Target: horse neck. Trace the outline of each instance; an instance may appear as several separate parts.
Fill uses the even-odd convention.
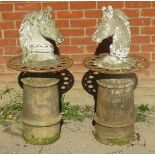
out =
[[[32,33],[32,36],[31,37],[33,42],[34,44],[34,42],[39,44],[43,43],[47,43],[48,42],[42,35],[39,30],[40,29],[33,29],[31,33]]]
[[[113,36],[113,40],[114,44],[116,42],[122,41],[120,43],[122,44],[128,42],[129,41],[131,36],[130,35],[130,29],[128,29],[127,25],[123,22],[119,23],[121,22],[117,22],[116,26],[117,24],[117,27]],[[116,38],[118,39],[115,39]]]
[[[32,38],[33,38],[40,37],[38,38],[42,37],[41,32],[40,34],[39,29],[34,29],[36,28],[32,29],[31,34],[32,34]]]

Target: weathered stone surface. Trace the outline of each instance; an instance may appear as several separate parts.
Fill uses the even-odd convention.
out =
[[[102,20],[99,26],[94,34],[93,33],[92,40],[97,43],[101,43],[103,40],[109,38],[107,37],[112,37],[113,39],[112,43],[110,46],[110,54],[103,58],[99,59],[94,62],[95,65],[101,68],[104,68],[112,70],[119,69],[130,69],[135,63],[134,59],[128,57],[130,49],[131,39],[131,30],[130,32],[128,17],[121,11],[117,9],[113,9],[112,6],[107,6],[109,7],[103,7],[102,9],[103,13]],[[116,65],[117,66],[116,68],[112,65]]]
[[[51,40],[53,40],[57,45],[57,43],[61,43],[63,41],[63,37],[62,36],[56,28],[54,23],[51,19],[51,15],[50,13],[52,9],[49,6],[47,10],[34,11],[26,15],[22,22],[22,23],[19,30],[20,38],[19,37],[21,48],[22,46],[23,54],[23,64],[27,65],[32,62],[36,61],[37,62],[51,60],[56,60],[57,58],[54,53],[54,50],[55,48]]]

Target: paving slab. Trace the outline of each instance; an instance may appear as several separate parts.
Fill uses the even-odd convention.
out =
[[[136,141],[130,144],[122,146],[110,146],[99,143],[94,137],[93,133],[94,127],[92,124],[92,120],[88,119],[83,122],[71,121],[64,122],[63,126],[62,127],[61,135],[60,139],[56,142],[52,144],[46,145],[33,145],[29,144],[22,139],[21,134],[21,130],[17,129],[16,130],[16,126],[12,126],[9,128],[5,128],[1,126],[0,127],[0,153],[57,153],[61,153],[59,154],[66,153],[70,154],[73,153],[123,153],[155,153],[155,114],[154,111],[151,115],[151,122],[149,123],[135,123],[135,131],[137,139]]]

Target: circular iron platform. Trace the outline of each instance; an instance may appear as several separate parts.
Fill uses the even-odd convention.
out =
[[[24,66],[22,63],[22,56],[20,55],[21,56],[17,56],[12,58],[8,61],[7,66],[15,70],[20,71],[27,72],[40,73],[55,72],[69,68],[73,63],[72,59],[71,59],[68,57],[64,56],[60,56],[61,63],[59,65],[53,66],[36,67],[32,67]]]
[[[83,66],[84,66],[88,69],[92,71],[94,71],[99,73],[114,74],[125,74],[134,73],[148,68],[150,64],[148,60],[138,55],[134,54],[130,54],[130,58],[131,56],[136,62],[136,63],[132,68],[128,69],[121,69],[111,70],[103,68],[97,67],[99,66],[94,65],[94,61],[95,61],[100,58],[103,57],[107,56],[108,54],[109,53],[105,53],[103,54],[90,56],[85,58],[83,61]]]

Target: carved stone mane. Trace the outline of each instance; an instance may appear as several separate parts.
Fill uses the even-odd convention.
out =
[[[117,58],[121,60],[122,59],[128,57],[130,49],[131,37],[131,33],[129,25],[128,18],[123,12],[119,10],[115,10],[114,18],[116,18],[116,23],[120,23],[116,25],[116,30],[113,37],[113,43],[110,47],[110,53],[112,56],[116,56]]]
[[[62,36],[56,28],[54,23],[51,19],[51,13],[50,15],[51,9],[52,8],[48,8],[47,10],[34,11],[26,15],[22,22],[22,23],[19,30],[20,36],[19,41],[20,39],[20,44],[23,50],[23,63],[25,63],[29,61],[44,61],[49,60],[56,59],[55,55],[54,54],[54,48],[52,44],[48,41],[48,39],[53,40],[57,43],[61,43],[63,41],[63,37]]]
[[[122,24],[123,22],[126,26],[128,33],[129,37],[131,37],[131,31],[129,25],[129,20],[128,22],[129,19],[123,12],[119,10],[115,10],[116,15],[123,21]]]
[[[105,39],[112,36],[113,40],[112,44],[110,46],[110,54],[101,61],[97,61],[96,64],[97,65],[101,67],[103,67],[103,63],[112,64],[120,64],[124,62],[130,60],[128,59],[127,59],[129,55],[131,40],[131,33],[129,25],[128,17],[121,11],[116,9],[113,9],[112,6],[107,6],[109,7],[104,7],[102,8],[103,14],[101,24],[100,22],[99,26],[95,32],[92,37],[92,40],[98,43],[100,43]],[[132,60],[130,61],[134,63]]]
[[[92,40],[98,43],[102,42],[102,40],[107,38],[111,36],[113,36],[113,43],[110,47],[110,54],[119,58],[123,58],[128,56],[130,43],[131,41],[131,34],[129,26],[128,18],[122,11],[113,9],[111,6],[106,7],[108,8],[104,7],[102,8],[103,14],[102,22],[100,24],[98,28],[94,34]]]

